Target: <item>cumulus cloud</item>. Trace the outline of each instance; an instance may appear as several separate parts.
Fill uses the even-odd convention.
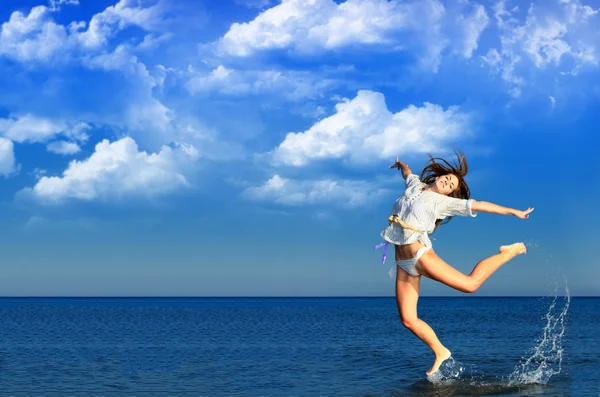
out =
[[[301,53],[310,53],[357,46],[376,46],[396,50],[410,48],[419,50],[424,64],[435,70],[442,52],[448,46],[454,48],[453,52],[469,58],[476,47],[479,36],[488,23],[488,17],[484,7],[465,1],[447,11],[439,0],[430,0],[407,2],[380,0],[348,0],[338,4],[332,0],[285,0],[266,10],[249,22],[232,24],[228,32],[216,42],[218,53],[236,57],[247,57],[257,52],[271,50],[288,50]]]
[[[88,25],[88,29],[76,35],[77,41],[87,48],[96,48],[105,45],[112,36],[129,26],[136,26],[147,31],[155,31],[160,30],[163,19],[163,15],[165,8],[165,1],[159,1],[155,4],[148,7],[144,7],[141,2],[130,0],[120,0],[116,5],[107,7],[105,10],[93,16]]]
[[[289,133],[281,144],[272,151],[274,163],[295,166],[303,166],[314,160],[323,159],[344,159],[364,163],[407,153],[429,152],[441,149],[443,145],[461,138],[468,134],[470,129],[470,119],[468,114],[461,113],[457,106],[445,109],[438,105],[426,103],[421,107],[411,105],[397,113],[390,112],[381,93],[364,90],[359,92],[355,98],[337,104],[335,114],[321,120],[305,132]]]
[[[74,21],[67,26],[55,23],[51,15],[60,8],[60,4],[77,4],[77,2],[66,0],[59,0],[50,2],[50,7],[42,6],[33,7],[27,15],[20,11],[13,12],[7,22],[3,23],[0,32],[0,54],[21,62],[39,61],[37,62],[65,61],[71,58],[78,58],[103,49],[111,38],[121,31],[130,26],[136,26],[148,32],[160,30],[164,8],[164,2],[160,1],[152,6],[145,7],[138,2],[131,0],[120,0],[116,5],[107,7],[104,11],[94,15],[88,24],[83,21]]]
[[[81,150],[78,144],[73,142],[61,141],[56,141],[50,143],[46,146],[47,150],[54,153],[64,155],[69,155],[77,153]]]
[[[292,180],[275,175],[261,186],[248,188],[243,191],[243,196],[252,200],[267,201],[289,206],[310,205],[323,205],[334,204],[346,207],[354,207],[372,203],[385,195],[387,191],[365,181],[323,179],[319,180]]]
[[[15,159],[13,142],[11,140],[0,137],[0,175],[7,177],[14,173],[18,170]]]
[[[150,73],[145,64],[140,61],[137,56],[132,54],[132,48],[127,45],[119,45],[111,52],[105,52],[85,57],[81,62],[90,69],[98,69],[109,72],[114,71],[121,73],[126,77],[130,86],[127,92],[128,100],[123,102],[123,106],[117,110],[121,120],[112,117],[106,122],[110,124],[117,124],[136,134],[144,134],[153,133],[156,137],[174,127],[172,121],[172,111],[153,95],[153,89],[160,83]]]
[[[53,59],[54,55],[67,46],[68,34],[64,26],[57,24],[49,18],[51,10],[44,6],[38,6],[31,9],[27,17],[20,11],[13,12],[8,22],[3,23],[0,32],[0,54],[22,62],[39,61],[49,61]]]
[[[132,48],[127,45],[119,45],[111,52],[104,52],[97,54],[86,56],[82,58],[82,64],[92,70],[97,69],[103,70],[108,72],[113,71],[117,71],[130,78],[136,82],[139,87],[140,91],[146,91],[144,97],[151,102],[150,98],[151,94],[150,90],[157,84],[155,80],[149,72],[145,64],[140,61],[137,56],[132,54]]]
[[[258,15],[253,21],[246,23],[234,23],[218,43],[220,50],[234,56],[247,56],[258,50],[277,48],[292,48],[300,50],[308,50],[313,47],[334,48],[357,43],[379,43],[386,42],[389,31],[405,28],[414,23],[408,17],[414,5],[377,0],[369,1],[349,0],[338,5],[333,0],[284,0],[279,4]]]
[[[141,98],[136,102],[131,104],[126,111],[126,124],[128,128],[145,133],[150,132],[161,134],[165,134],[170,127],[173,127],[171,114],[171,110],[165,106],[159,101],[152,97]]]
[[[494,6],[494,14],[500,33],[500,49],[491,48],[483,59],[495,73],[499,73],[511,88],[511,93],[516,97],[520,95],[525,82],[518,70],[524,67],[527,62],[539,70],[551,67],[559,68],[568,57],[576,66],[566,66],[573,74],[586,65],[597,66],[596,44],[600,36],[595,26],[599,23],[598,11],[586,5],[582,5],[579,0],[561,0],[558,7],[548,8],[545,3],[530,6],[523,22],[513,15],[515,10],[508,10],[504,1],[498,1]]]
[[[120,78],[110,76],[110,72],[117,72],[125,78],[118,86],[118,98],[110,105],[99,105],[100,112],[86,110],[78,117],[100,124],[107,124],[132,134],[151,133],[160,134],[172,127],[169,109],[153,95],[153,89],[158,83],[149,72],[146,65],[134,54],[138,51],[153,47],[173,36],[164,30],[169,26],[169,3],[162,0],[147,2],[132,0],[121,0],[93,16],[89,22],[75,21],[68,25],[60,25],[53,19],[61,5],[72,4],[70,0],[56,0],[45,6],[34,7],[29,12],[15,11],[0,29],[0,55],[27,64],[27,68],[34,68],[42,64],[46,66],[69,65],[81,66],[95,78],[94,72],[101,71],[106,72],[107,87],[115,87],[114,80]],[[119,33],[132,26],[139,28],[145,40],[135,46],[136,32],[123,43],[114,43]],[[57,82],[71,77],[61,75],[61,70],[57,68],[51,72]],[[94,98],[106,93],[103,89],[97,94],[91,91],[85,98]],[[107,116],[105,110],[113,107],[112,113]],[[76,87],[79,83],[75,80],[72,84]],[[52,133],[46,128],[43,132]],[[171,142],[169,138],[162,142]],[[54,94],[50,97],[61,97]]]
[[[126,197],[153,197],[163,195],[189,185],[185,174],[197,156],[196,149],[189,145],[165,146],[157,153],[140,152],[136,143],[130,136],[111,143],[106,139],[96,145],[95,151],[88,159],[80,161],[73,160],[61,176],[42,176],[32,188],[26,189],[20,193],[43,203],[61,203],[68,199],[87,201],[99,200],[104,201],[117,200]]]

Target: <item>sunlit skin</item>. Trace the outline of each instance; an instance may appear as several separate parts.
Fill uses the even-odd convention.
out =
[[[458,188],[459,181],[457,176],[452,174],[446,174],[448,175],[439,176],[435,178],[435,182],[427,186],[424,190],[428,190],[439,194],[448,195]]]
[[[451,356],[451,352],[440,342],[432,328],[417,316],[417,304],[419,296],[421,275],[440,282],[462,292],[471,293],[476,291],[488,277],[492,274],[501,266],[516,256],[527,252],[523,243],[518,242],[513,244],[501,246],[498,253],[479,262],[469,275],[463,274],[442,260],[432,249],[421,256],[415,267],[420,276],[411,276],[398,266],[396,281],[396,297],[398,310],[402,324],[418,337],[432,349],[435,355],[434,363],[426,374],[430,375],[437,372],[442,363]],[[535,209],[518,210],[487,202],[474,200],[471,207],[473,211],[477,211],[505,215],[512,215],[522,219],[528,219],[530,213]],[[451,174],[437,176],[434,182],[424,187],[422,191],[428,191],[440,194],[449,195],[457,189],[459,185],[458,176]],[[395,257],[396,261],[414,258],[418,250],[424,246],[423,242],[418,241],[412,244],[400,245],[395,245]],[[398,168],[402,173],[404,179],[413,172],[407,165],[396,158],[396,162],[389,168]]]

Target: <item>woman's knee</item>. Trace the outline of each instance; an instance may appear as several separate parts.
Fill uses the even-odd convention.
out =
[[[481,285],[481,281],[477,279],[470,276],[469,275],[467,283],[463,286],[462,291],[462,292],[469,293],[473,293],[477,291]]]
[[[401,316],[401,319],[402,325],[408,329],[411,329],[414,325],[418,319],[416,318],[418,317],[408,316]]]

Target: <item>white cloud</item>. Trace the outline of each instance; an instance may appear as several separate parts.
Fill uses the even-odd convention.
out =
[[[20,193],[44,203],[60,203],[67,199],[74,199],[86,201],[100,200],[105,201],[116,200],[127,197],[152,197],[166,194],[175,190],[189,185],[184,174],[198,155],[192,146],[180,145],[175,147],[163,146],[160,152],[151,154],[138,150],[138,146],[132,138],[127,137],[111,143],[107,139],[97,144],[94,152],[88,159],[81,161],[73,160],[61,176],[42,176],[33,188],[26,189]]]
[[[18,170],[15,159],[14,151],[13,142],[7,139],[0,137],[0,175],[7,177],[14,173]]]
[[[467,135],[470,129],[469,115],[460,112],[456,106],[444,110],[441,106],[427,103],[420,107],[412,105],[395,114],[387,109],[384,96],[380,93],[365,90],[359,92],[354,99],[345,101],[336,105],[336,113],[319,121],[305,132],[287,134],[286,139],[272,152],[274,162],[294,166],[303,166],[314,160],[323,159],[346,159],[350,161],[364,163],[407,153],[429,152],[438,150],[448,143],[459,139]]]
[[[128,108],[125,116],[126,128],[134,130],[141,133],[154,133],[163,134],[167,133],[169,128],[174,127],[173,123],[172,111],[159,101],[152,97],[138,99],[140,100],[131,104]]]
[[[111,72],[115,71],[126,77],[125,84],[119,91],[119,101],[123,102],[123,106],[112,105],[119,109],[105,118],[92,111],[80,117],[95,123],[111,125],[120,129],[126,129],[130,133],[165,132],[170,126],[169,109],[153,96],[153,88],[158,84],[144,64],[134,53],[150,46],[154,46],[172,36],[162,31],[168,24],[165,13],[169,7],[167,2],[160,0],[149,3],[132,0],[122,0],[94,15],[88,25],[84,22],[72,22],[68,27],[58,24],[52,19],[54,14],[53,10],[64,4],[72,4],[67,0],[60,0],[50,3],[51,8],[40,6],[32,8],[28,14],[17,11],[12,13],[10,19],[2,25],[0,32],[0,55],[25,63],[29,68],[37,66],[35,62],[53,66],[63,63],[80,65],[87,69]],[[149,32],[142,43],[136,47],[131,40],[121,44],[111,42],[118,33],[131,26],[139,27],[144,33]],[[47,128],[37,132],[47,132],[49,136],[39,137],[47,139],[52,133]],[[14,138],[20,142],[24,139]],[[107,81],[112,82],[108,75]]]
[[[430,0],[424,2],[406,3],[383,0],[348,0],[340,4],[330,0],[284,0],[279,4],[266,10],[257,16],[253,21],[246,23],[233,23],[229,30],[218,42],[218,50],[233,56],[249,56],[255,51],[290,48],[303,52],[318,49],[330,49],[359,44],[391,44],[391,33],[416,27],[417,23],[414,17],[420,10],[438,2]]]
[[[587,5],[582,5],[579,0],[559,0],[559,4],[563,4],[568,24],[573,24],[578,23],[582,21],[587,21],[588,18],[592,17],[598,13],[598,11]]]
[[[61,133],[68,127],[62,123],[58,123],[44,118],[40,118],[30,114],[18,118],[0,119],[0,133],[13,141],[21,143],[26,142],[33,143],[40,142],[44,142]]]
[[[36,180],[47,174],[47,170],[40,168],[36,168],[28,174],[33,175]]]
[[[222,95],[235,96],[240,96],[270,93],[277,93],[291,100],[312,98],[322,95],[323,90],[333,85],[335,81],[324,78],[320,78],[312,72],[267,70],[263,71],[248,71],[232,69],[220,65],[209,73],[204,75],[193,72],[194,76],[187,82],[186,86],[190,93],[196,94],[217,92]]]
[[[126,45],[119,45],[111,52],[103,52],[90,56],[86,56],[82,58],[82,64],[91,69],[100,69],[106,71],[118,71],[122,73],[126,76],[132,78],[141,85],[141,90],[148,91],[146,96],[152,96],[150,91],[156,84],[156,82],[149,72],[144,63],[140,62],[138,57],[132,54],[133,48]]]
[[[130,26],[137,26],[150,33],[161,29],[162,15],[164,11],[164,2],[160,1],[149,7],[144,7],[134,0],[121,0],[116,5],[107,7],[104,11],[94,15],[88,24],[82,21],[74,21],[67,27],[56,23],[52,18],[53,11],[57,11],[61,4],[79,4],[72,0],[51,0],[50,8],[43,6],[33,7],[27,15],[20,11],[16,11],[12,13],[8,22],[3,23],[0,32],[0,54],[22,62],[38,61],[42,62],[63,61],[73,58],[86,57],[103,48],[119,32]]]
[[[470,15],[459,14],[456,18],[457,31],[457,36],[462,37],[460,40],[456,40],[455,51],[467,59],[471,58],[472,54],[478,47],[479,38],[483,30],[487,27],[489,20],[487,13],[482,5],[477,4],[472,7],[474,12]]]
[[[526,60],[538,69],[567,67],[571,71],[562,74],[576,74],[579,69],[587,65],[598,67],[598,59],[596,55],[596,45],[600,36],[595,26],[599,23],[598,11],[582,4],[577,0],[561,0],[558,7],[548,8],[548,3],[531,4],[523,23],[513,16],[515,9],[508,11],[504,1],[497,2],[494,7],[495,15],[500,34],[501,50],[491,48],[483,60],[509,84],[514,96],[519,96],[525,81],[518,72],[528,66]],[[563,60],[568,58],[574,62],[574,67],[570,64],[564,65]]]
[[[481,57],[489,66],[492,71],[496,73],[500,73],[502,78],[505,82],[509,83],[511,87],[509,92],[515,99],[521,95],[521,88],[524,84],[525,80],[515,72],[516,66],[520,61],[521,57],[515,55],[507,56],[501,56],[496,49],[490,49],[486,55]]]
[[[285,178],[275,175],[259,187],[250,187],[244,190],[243,196],[252,200],[269,201],[284,205],[294,206],[305,205],[328,205],[333,204],[345,207],[353,207],[371,204],[387,194],[387,191],[364,181],[323,179],[319,180],[295,180]]]
[[[135,49],[141,51],[150,51],[155,49],[161,44],[169,40],[173,37],[173,34],[169,33],[160,34],[160,35],[152,33],[145,35],[143,41],[136,46]]]
[[[538,22],[535,16],[530,16],[524,29],[528,33],[522,32],[528,36],[523,43],[523,51],[530,56],[534,63],[538,68],[543,67],[550,63],[558,64],[563,55],[571,53],[571,46],[563,39],[568,31],[567,25],[556,20],[548,19],[543,22]]]
[[[432,72],[437,72],[443,56],[449,52],[464,59],[470,59],[479,46],[479,40],[482,33],[488,26],[489,20],[485,7],[467,0],[462,0],[457,2],[450,2],[445,6],[438,2],[423,2],[420,6],[428,6],[417,11],[410,17],[418,21],[413,29],[413,36],[400,37],[399,44],[406,48],[406,42],[420,42],[419,47],[411,50],[420,56],[419,63],[422,69]]]
[[[65,155],[69,155],[77,153],[81,150],[78,144],[73,142],[61,141],[56,141],[50,143],[46,146],[48,151],[58,154]]]
[[[129,86],[127,91],[129,98],[120,119],[115,116],[95,121],[131,129],[142,129],[154,131],[164,131],[169,121],[166,116],[168,109],[159,101],[153,97],[152,88],[157,84],[144,65],[133,53],[136,49],[128,44],[121,44],[112,49],[104,45],[120,31],[130,26],[137,26],[146,31],[152,31],[161,29],[164,1],[159,1],[147,8],[140,2],[129,0],[121,0],[116,4],[93,16],[86,31],[84,22],[73,22],[68,29],[52,20],[52,9],[43,6],[33,7],[26,17],[21,11],[13,12],[8,22],[3,23],[0,33],[0,54],[22,62],[36,61],[48,63],[74,61],[89,69],[95,70],[116,71],[126,76]],[[25,119],[17,122],[13,130],[19,129],[21,123],[38,124],[26,132],[24,127],[18,131],[8,131],[5,135],[18,142],[29,141],[29,142],[42,141],[59,132],[63,127],[39,120],[29,120]],[[53,8],[72,2],[62,0],[50,3]],[[165,39],[164,35],[154,39],[155,43]],[[92,114],[84,117],[91,120],[96,116]],[[83,131],[80,138],[87,139],[87,135]],[[69,131],[64,132],[69,137]]]
[[[136,26],[146,31],[155,31],[160,30],[163,21],[162,17],[164,12],[165,1],[159,1],[155,4],[149,7],[143,7],[141,2],[130,0],[120,0],[116,5],[107,7],[103,12],[94,15],[90,21],[86,31],[77,34],[77,39],[85,48],[96,48],[104,45],[118,32],[130,26]]]
[[[84,122],[79,122],[66,130],[65,135],[69,138],[85,143],[89,138],[87,131],[89,131],[93,128],[90,125]]]
[[[53,11],[59,11],[62,5],[79,5],[79,0],[49,0],[49,9]]]
[[[44,6],[39,6],[31,9],[27,17],[20,11],[13,12],[8,22],[3,23],[0,32],[0,55],[4,55],[22,62],[39,61],[50,61],[60,51],[64,55],[64,50],[67,45],[68,35],[64,27],[49,19],[50,10]]]
[[[477,47],[479,36],[488,23],[488,18],[484,7],[465,0],[447,10],[439,0],[427,0],[408,2],[381,0],[348,0],[338,4],[332,0],[285,0],[266,10],[248,23],[233,23],[228,32],[215,43],[220,54],[238,57],[246,57],[261,51],[284,49],[292,52],[309,53],[331,50],[360,45],[382,47],[395,51],[410,49],[417,52],[423,66],[436,71],[442,51],[449,46],[453,48],[453,52],[469,58]]]
[[[62,22],[69,15],[52,12],[71,3],[66,0],[56,0],[47,7],[42,6],[11,13],[0,29],[0,60],[8,58],[23,64],[14,66],[23,71],[19,79],[28,83],[23,85],[27,92],[18,95],[16,100],[4,99],[5,103],[13,103],[20,116],[27,113],[53,115],[50,121],[39,116],[13,117],[3,121],[0,116],[0,136],[10,137],[16,142],[49,142],[60,138],[80,145],[88,139],[92,132],[92,126],[113,130],[117,136],[130,135],[146,148],[157,152],[163,144],[175,141],[187,142],[184,132],[178,130],[191,105],[178,106],[176,112],[166,105],[171,98],[180,105],[182,91],[176,86],[177,93],[167,91],[173,86],[159,90],[167,75],[175,75],[170,68],[152,68],[152,75],[144,62],[157,60],[157,51],[143,52],[160,44],[182,30],[189,32],[188,27],[178,27],[177,23],[187,20],[197,22],[199,13],[185,5],[161,0],[114,0],[113,4],[85,21]],[[180,54],[182,49],[188,54],[196,51],[196,43],[182,40],[174,53]],[[47,43],[48,33],[61,32],[56,40]],[[32,128],[22,128],[29,117],[30,124],[38,123]],[[74,100],[72,93],[77,91],[85,92]],[[226,146],[211,142],[210,149]],[[179,62],[170,56],[165,58],[169,62]],[[78,125],[74,120],[86,120]],[[14,84],[13,90],[22,88]],[[8,93],[2,97],[14,95]]]
[[[42,143],[52,139],[61,134],[71,139],[82,142],[86,142],[88,138],[86,131],[89,131],[92,127],[86,123],[82,122],[68,123],[58,120],[53,120],[29,114],[22,116],[11,116],[5,119],[0,119],[0,134],[18,143]]]
[[[168,68],[163,65],[159,64],[152,69],[153,73],[152,75],[158,87],[163,87],[167,78],[171,75],[177,77],[179,73],[175,68]]]
[[[118,126],[136,134],[145,134],[152,133],[156,136],[173,128],[173,112],[159,100],[154,97],[152,90],[163,82],[164,77],[157,75],[158,82],[149,72],[144,63],[140,62],[138,57],[132,54],[133,48],[126,45],[118,45],[113,52],[105,52],[87,57],[83,60],[83,64],[91,69],[100,69],[106,71],[117,71],[127,77],[131,86],[128,90],[129,99],[120,110],[119,118],[111,118],[103,122]],[[166,138],[166,142],[171,141]]]

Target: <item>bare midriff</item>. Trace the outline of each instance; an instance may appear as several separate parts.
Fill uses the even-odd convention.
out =
[[[398,260],[405,260],[410,259],[415,257],[419,249],[425,246],[422,242],[418,241],[410,244],[399,245],[395,245],[395,258],[398,262]]]

